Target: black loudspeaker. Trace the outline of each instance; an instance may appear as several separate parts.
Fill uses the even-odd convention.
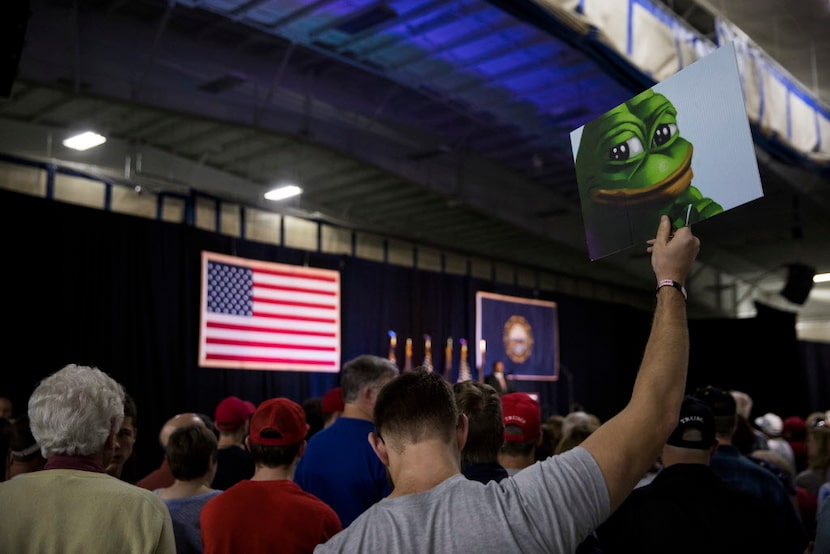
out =
[[[815,274],[815,268],[799,263],[788,264],[788,275],[786,284],[780,293],[784,298],[795,304],[803,304],[806,300],[813,286],[813,278]]]
[[[3,12],[0,16],[0,97],[10,97],[12,86],[17,76],[19,64],[29,20],[31,15],[30,0],[3,0]]]

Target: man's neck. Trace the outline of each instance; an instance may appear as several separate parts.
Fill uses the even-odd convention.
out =
[[[290,466],[266,467],[268,466],[256,465],[255,473],[251,480],[254,481],[264,481],[293,480],[294,465]]]
[[[513,455],[499,454],[498,461],[499,464],[506,469],[515,469],[520,470],[535,464],[535,454],[523,455]]]
[[[453,476],[460,473],[460,456],[458,452],[453,450],[444,442],[438,439],[431,439],[414,444],[407,444],[403,452],[399,454],[390,451],[390,462],[387,468],[395,487],[389,497],[396,497],[423,492],[431,489]]]
[[[100,451],[94,454],[86,456],[82,455],[75,455],[57,454],[50,457],[46,462],[44,469],[72,469],[104,473],[105,469],[105,462],[111,457]]]
[[[241,433],[221,433],[218,440],[218,448],[225,448],[233,446],[237,446],[242,447],[243,443],[244,437],[241,436]]]
[[[358,402],[345,404],[341,417],[359,419],[372,422],[373,420],[372,413]]]
[[[731,436],[721,435],[716,435],[716,439],[718,443],[718,445],[731,446],[732,444],[732,438]]]

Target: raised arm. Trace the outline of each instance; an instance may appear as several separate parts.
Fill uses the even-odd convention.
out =
[[[689,345],[685,298],[681,290],[672,286],[661,286],[657,292],[657,303],[649,337],[630,401],[624,409],[589,436],[582,444],[595,458],[604,476],[609,493],[612,511],[617,508],[655,460],[676,424],[685,389],[688,363]],[[668,280],[684,285],[699,250],[699,241],[688,227],[680,228],[671,236],[671,225],[667,216],[662,216],[656,238],[649,241],[648,251],[652,254],[652,265],[657,282]]]

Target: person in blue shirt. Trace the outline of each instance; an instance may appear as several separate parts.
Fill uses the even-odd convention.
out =
[[[294,480],[303,490],[316,496],[332,507],[339,517],[344,528],[376,502],[385,497],[391,492],[392,486],[385,467],[375,454],[366,437],[374,432],[373,411],[379,390],[399,373],[397,366],[388,359],[370,355],[362,355],[344,364],[340,376],[344,405],[343,412],[332,425],[318,432],[309,440],[306,450],[295,471]]]

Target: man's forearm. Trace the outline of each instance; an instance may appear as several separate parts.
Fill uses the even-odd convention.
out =
[[[654,442],[654,448],[660,448],[668,437],[676,423],[686,386],[689,352],[689,341],[686,311],[686,301],[680,291],[672,287],[662,287],[657,294],[657,303],[650,334],[632,393],[631,406],[650,413],[659,432],[649,436]]]

